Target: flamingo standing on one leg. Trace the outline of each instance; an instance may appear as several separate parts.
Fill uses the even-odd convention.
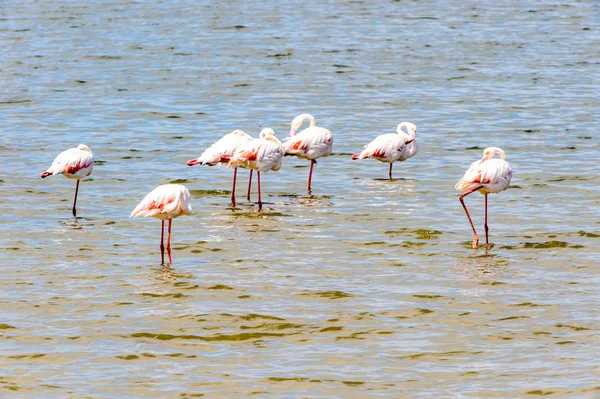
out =
[[[489,147],[484,150],[482,159],[476,161],[471,164],[462,179],[459,180],[455,186],[456,189],[464,193],[458,197],[465,211],[474,234],[473,248],[477,248],[479,239],[470,216],[463,199],[466,196],[476,191],[478,191],[485,196],[484,228],[486,236],[486,244],[488,244],[488,225],[487,198],[488,194],[498,193],[508,188],[512,177],[512,171],[510,166],[505,160],[505,152],[501,149],[497,147]],[[497,153],[501,158],[493,158]]]
[[[249,142],[254,139],[251,136],[240,130],[234,130],[234,131],[225,135],[203,152],[199,158],[188,161],[186,165],[191,166],[199,164],[213,166],[226,164],[234,153],[242,149]],[[235,193],[237,173],[237,167],[234,171],[231,199],[231,207],[235,207],[236,203],[235,198]],[[250,193],[252,177],[252,170],[250,170],[250,176],[248,184],[247,199],[250,202]]]
[[[385,163],[389,163],[389,179],[392,180],[392,163],[397,161],[402,162],[414,156],[418,151],[417,143],[415,139],[417,126],[409,122],[402,122],[397,127],[397,133],[389,133],[378,136],[371,142],[365,146],[362,152],[352,155],[352,159],[357,160],[355,159],[373,158]],[[401,129],[406,127],[407,134]],[[411,143],[410,149],[407,145]]]
[[[161,252],[161,265],[164,265],[164,258],[165,246],[163,245],[164,237],[164,228],[165,220],[168,220],[168,228],[166,244],[166,249],[170,265],[172,263],[171,254],[171,248],[170,244],[172,219],[182,215],[191,215],[192,211],[189,191],[185,186],[178,184],[166,184],[157,187],[144,197],[144,198],[131,213],[130,217],[156,217],[162,221],[161,238],[160,246]]]
[[[260,174],[270,170],[277,171],[281,168],[282,158],[285,153],[283,146],[280,140],[275,136],[275,132],[270,128],[264,128],[260,133],[260,138],[251,141],[240,151],[234,153],[229,162],[228,167],[234,167],[242,166],[257,171],[258,193],[258,198],[259,212],[262,208]]]
[[[51,166],[46,171],[41,173],[41,179],[52,175],[61,174],[70,179],[76,179],[76,185],[74,199],[72,209],[73,216],[76,217],[76,204],[79,185],[80,180],[92,174],[94,158],[92,151],[85,144],[81,144],[77,147],[68,149],[60,153],[54,160]]]
[[[290,137],[287,137],[283,145],[287,155],[294,155],[303,159],[307,159],[311,161],[308,182],[308,193],[311,194],[311,186],[313,167],[319,157],[326,157],[330,155],[332,151],[333,139],[331,132],[327,129],[316,126],[314,117],[309,114],[301,114],[293,119],[291,123]],[[309,127],[303,130],[296,135],[296,131],[300,128],[305,120],[309,120]]]

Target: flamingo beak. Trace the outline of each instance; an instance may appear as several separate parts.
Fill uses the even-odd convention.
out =
[[[187,162],[188,167],[189,166],[193,166],[198,164],[200,163],[196,160],[198,159],[193,159]]]

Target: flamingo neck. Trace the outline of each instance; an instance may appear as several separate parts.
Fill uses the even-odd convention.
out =
[[[410,124],[406,122],[403,122],[397,126],[397,133],[406,135],[408,137],[407,142],[411,142],[415,139],[416,133],[415,129],[410,129]],[[406,133],[401,129],[406,126],[407,133]]]
[[[315,118],[312,115],[308,114],[303,114],[298,117],[299,118],[300,118],[303,123],[306,120],[310,121],[309,122],[309,127],[312,127],[316,126]]]
[[[499,156],[501,160],[505,160],[506,156],[505,152],[501,149],[497,147],[492,147],[485,150],[483,160],[487,160],[491,159],[495,157],[495,155],[499,155]]]
[[[418,151],[418,145],[416,139],[415,141],[413,136],[413,140],[411,142],[411,146],[408,150],[409,158],[415,155]]]
[[[305,120],[309,120],[309,128],[312,127],[316,126],[316,124],[315,120],[313,116],[309,114],[302,114],[298,116],[293,120],[291,125],[290,136],[294,136],[296,133],[298,129],[300,129]]]

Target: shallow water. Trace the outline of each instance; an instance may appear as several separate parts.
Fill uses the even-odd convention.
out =
[[[0,156],[2,295],[0,382],[2,397],[245,398],[556,397],[594,398],[600,395],[598,376],[598,239],[600,235],[597,125],[599,68],[598,3],[512,2],[328,2],[324,4],[265,2],[51,2],[8,0],[1,5],[3,43]],[[307,111],[334,133],[334,154],[315,165],[312,197],[306,194],[307,161],[285,158],[282,170],[262,175],[264,212],[243,198],[246,171],[238,173],[238,207],[229,207],[231,169],[188,167],[184,163],[227,132],[239,128],[255,136],[266,125],[285,138],[292,117]],[[503,148],[514,171],[512,189],[490,198],[490,245],[471,250],[472,233],[452,187],[470,163],[491,145]],[[194,215],[173,221],[173,267],[160,267],[158,220],[128,220],[129,211],[156,185],[177,181],[192,191]],[[378,134],[392,131],[404,119],[418,125],[419,154],[394,168],[394,181],[387,180],[387,165],[372,160],[352,161],[349,156]],[[60,151],[84,141],[96,154],[94,174],[80,185],[77,219],[70,215],[74,183],[60,176],[42,180],[38,176]],[[483,198],[476,193],[466,199],[483,243]]]

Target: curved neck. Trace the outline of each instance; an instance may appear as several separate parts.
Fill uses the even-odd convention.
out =
[[[403,122],[397,126],[397,133],[406,135],[408,137],[406,141],[408,144],[408,142],[412,142],[415,138],[416,134],[416,130],[415,129],[411,129],[411,124],[407,122]],[[406,133],[401,129],[405,126],[407,133]]]
[[[494,155],[499,155],[501,160],[505,160],[506,156],[505,152],[501,149],[497,147],[492,147],[494,148],[489,148],[484,151],[484,160],[492,159],[496,156]]]
[[[301,118],[302,122],[306,120],[310,121],[309,122],[309,127],[314,127],[316,124],[315,120],[313,116],[309,114],[303,114],[298,117],[299,118]]]
[[[409,156],[408,156],[409,158],[413,156],[418,152],[418,148],[417,141],[413,139],[410,144],[410,148],[407,148]]]

